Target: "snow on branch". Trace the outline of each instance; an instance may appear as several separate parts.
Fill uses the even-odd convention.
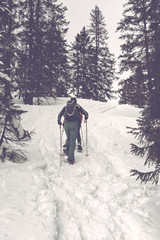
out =
[[[12,116],[11,121],[12,125],[16,132],[18,139],[20,139],[24,138],[25,134],[25,131],[22,126],[19,119],[18,119],[14,116]]]
[[[22,150],[21,151],[18,147],[17,149],[17,142],[19,146],[23,146],[23,142],[25,142],[30,139],[31,139],[31,136],[32,132],[27,132],[29,131],[24,130],[20,122],[20,117],[14,108],[12,111],[10,109],[10,116],[7,114],[6,116],[2,116],[0,117],[1,123],[1,127],[0,146],[0,159],[4,162],[5,160],[9,160],[15,162],[22,162],[26,160],[26,157]]]
[[[1,72],[0,73],[0,78],[5,79],[7,81],[11,82],[11,79],[8,75]]]
[[[24,152],[19,149],[15,149],[11,146],[12,145],[6,142],[3,142],[0,147],[0,160],[1,158],[3,163],[6,159],[7,160],[15,162],[19,162],[18,163],[26,161],[27,159],[24,153]]]

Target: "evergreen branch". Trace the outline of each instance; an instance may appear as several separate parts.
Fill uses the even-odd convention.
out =
[[[129,133],[133,134],[136,138],[138,136],[139,132],[139,128],[134,128],[126,126],[126,128],[130,130],[131,131],[126,132]]]
[[[137,139],[140,144],[144,144],[145,143],[144,139],[145,137],[145,133],[144,135],[143,130],[142,132],[140,128],[136,128],[128,127],[129,126],[125,127],[128,129],[132,129],[126,133],[130,133],[130,134],[134,135],[135,139],[136,137]]]
[[[160,165],[157,165],[154,171],[146,172],[145,173],[134,169],[130,170],[131,174],[130,176],[137,176],[136,181],[139,180],[141,181],[142,184],[144,182],[145,184],[150,181],[153,183],[151,184],[156,184],[157,186],[159,179],[160,169]]]
[[[8,119],[7,121],[7,117],[6,116],[5,121],[4,127],[1,138],[0,139],[0,147],[2,145],[4,137],[5,137],[5,133],[7,124]]]
[[[14,150],[11,150],[13,151],[7,154],[7,155],[9,159],[10,160],[16,163],[20,163],[26,161],[27,160],[26,156],[24,152],[18,149]]]
[[[142,148],[139,147],[134,144],[131,144],[131,153],[136,155],[137,156],[143,157],[146,151],[146,147],[142,147]]]

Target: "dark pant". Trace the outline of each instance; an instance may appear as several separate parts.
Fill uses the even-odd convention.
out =
[[[72,162],[75,160],[74,155],[74,153],[76,145],[76,140],[78,132],[78,121],[76,121],[70,122],[66,120],[64,124],[64,126],[65,132],[67,137],[65,145],[67,146],[68,150],[68,159],[71,163]]]

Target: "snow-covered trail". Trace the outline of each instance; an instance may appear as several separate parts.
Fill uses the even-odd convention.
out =
[[[89,113],[88,128],[89,156],[85,157],[85,144],[84,147],[84,153],[76,153],[76,164],[70,165],[61,160],[59,155],[60,149],[59,132],[59,128],[57,124],[57,116],[67,99],[59,99],[55,104],[47,106],[22,106],[23,109],[28,111],[23,118],[22,125],[27,129],[35,129],[35,134],[30,142],[26,147],[27,155],[29,160],[25,163],[20,165],[7,162],[0,166],[4,180],[1,184],[2,195],[0,198],[0,224],[3,230],[0,233],[0,240],[19,240],[113,240],[159,240],[160,229],[159,225],[160,221],[160,204],[158,199],[160,198],[159,186],[143,185],[129,177],[129,170],[137,166],[139,159],[134,157],[130,154],[130,142],[134,141],[133,137],[126,133],[126,125],[133,126],[138,113],[137,109],[127,106],[118,106],[116,102],[102,103],[86,100],[79,100],[80,105],[86,109]],[[84,145],[85,143],[85,123],[82,127]],[[65,139],[65,134],[63,134],[63,142]]]

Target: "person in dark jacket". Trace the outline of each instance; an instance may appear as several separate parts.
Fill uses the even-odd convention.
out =
[[[58,124],[62,126],[61,119],[63,115],[65,118],[64,126],[65,132],[67,137],[65,145],[66,145],[68,157],[68,161],[70,164],[74,164],[75,163],[75,159],[74,154],[76,143],[76,139],[78,134],[79,126],[79,117],[80,113],[84,115],[86,121],[88,118],[88,114],[77,102],[76,98],[71,98],[67,103],[67,105],[63,107],[63,108],[61,111],[58,115]],[[74,111],[72,111],[72,109],[73,107]],[[69,108],[69,110],[67,109]],[[68,106],[69,104],[69,107]]]

